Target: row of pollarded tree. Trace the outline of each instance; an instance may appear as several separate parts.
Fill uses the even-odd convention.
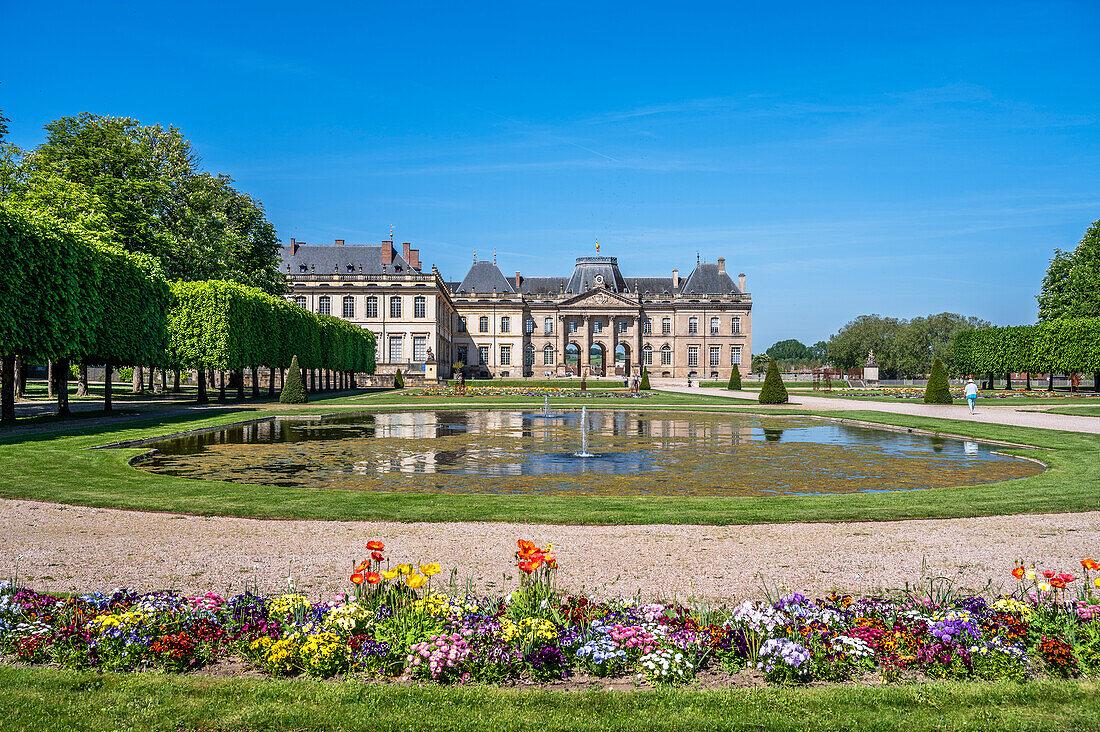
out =
[[[222,281],[168,283],[158,263],[153,258],[116,249],[63,222],[0,204],[0,248],[6,260],[0,270],[0,345],[2,388],[0,392],[0,419],[14,422],[15,360],[53,361],[60,416],[69,414],[67,382],[70,362],[107,366],[104,401],[106,410],[111,408],[110,368],[138,364],[156,367],[198,370],[200,402],[207,401],[206,371],[251,371],[255,390],[261,366],[269,369],[272,385],[276,369],[285,369],[296,354],[304,370],[326,374],[326,381],[352,385],[354,372],[374,372],[374,334],[333,317],[313,314],[257,289]]]
[[[963,372],[988,374],[991,384],[994,374],[1008,374],[1010,385],[1012,372],[1045,373],[1050,374],[1049,388],[1053,389],[1053,373],[1061,373],[1069,375],[1092,371],[1096,384],[1100,384],[1100,317],[1081,317],[1045,321],[1034,325],[984,328],[957,334],[954,343],[956,366]]]

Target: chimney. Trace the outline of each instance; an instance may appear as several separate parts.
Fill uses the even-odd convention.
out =
[[[381,256],[381,263],[384,267],[392,263],[393,259],[393,244],[392,240],[382,241]]]
[[[739,276],[739,290],[744,294],[746,290],[746,275],[742,272]]]
[[[291,238],[290,242],[291,254],[293,256],[295,255],[298,247],[298,244],[294,238]]]
[[[339,246],[343,246],[345,244],[345,240],[343,239],[336,239],[335,241],[335,245]]]
[[[673,269],[672,274],[672,282],[674,290],[679,288],[680,280],[679,276],[678,269]]]
[[[726,273],[725,262],[725,258],[720,256],[717,260],[719,273]]]
[[[418,271],[419,271],[421,267],[421,263],[419,257],[419,249],[410,249],[410,255],[411,259],[409,261],[410,266]]]
[[[403,242],[403,257],[406,262],[411,266],[412,265],[411,256],[411,243],[407,242]]]
[[[520,271],[516,271],[515,274],[515,286],[517,290],[520,288],[521,280],[521,275]]]

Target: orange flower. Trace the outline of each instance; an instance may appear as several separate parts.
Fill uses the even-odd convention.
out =
[[[1097,561],[1090,558],[1091,559],[1087,559],[1081,560],[1081,563],[1084,568],[1094,570],[1100,569],[1100,565]]]
[[[361,573],[357,572],[352,574],[350,578],[351,582],[356,585],[360,585],[364,580],[364,576]]]
[[[520,551],[527,553],[538,549],[536,544],[528,540],[521,539],[517,541],[517,545]]]
[[[1012,570],[1012,574],[1015,578],[1019,579],[1023,578],[1025,571],[1025,567],[1019,566]]]
[[[374,551],[371,555],[372,559],[378,562],[383,562],[384,558],[380,551]]]
[[[385,545],[381,542],[376,540],[372,540],[366,544],[366,549],[374,551],[380,551],[384,549]]]
[[[520,563],[519,568],[526,573],[530,574],[539,568],[543,562],[542,557],[536,557]]]
[[[1056,577],[1049,580],[1052,587],[1059,588],[1064,588],[1067,584],[1060,577]]]
[[[366,581],[371,584],[378,584],[382,579],[381,575],[375,572],[368,572],[365,576]]]
[[[369,560],[363,560],[357,567],[355,571],[357,573],[361,572],[368,568],[370,564]]]

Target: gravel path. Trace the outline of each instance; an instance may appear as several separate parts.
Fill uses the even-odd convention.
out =
[[[375,537],[385,541],[393,561],[437,561],[448,571],[456,567],[460,583],[471,577],[480,589],[499,590],[504,572],[513,577],[505,586],[514,587],[516,571],[511,560],[517,537],[556,545],[561,568],[558,584],[570,591],[586,589],[602,596],[662,593],[669,597],[725,600],[755,595],[764,584],[817,595],[837,587],[864,593],[920,580],[923,561],[933,574],[951,577],[967,587],[981,588],[989,578],[1007,586],[1016,558],[1063,571],[1080,570],[1079,559],[1100,554],[1100,512],[844,524],[804,523],[718,527],[658,525],[597,527],[487,523],[420,523],[289,521],[194,517],[65,506],[0,499],[0,577],[15,571],[35,588],[61,590],[129,586],[141,589],[172,587],[189,592],[234,592],[257,585],[264,591],[284,588],[289,566],[300,587],[312,595],[327,595],[348,586],[345,579],[354,561],[365,556],[364,542]]]

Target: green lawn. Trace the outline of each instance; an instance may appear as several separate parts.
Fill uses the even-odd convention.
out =
[[[1043,410],[1051,413],[1078,416],[1083,416],[1100,417],[1100,406],[1060,406],[1047,410]]]
[[[1001,396],[1004,392],[998,391],[992,392],[984,391],[979,394],[978,404],[989,406],[1008,406],[1096,404],[1100,403],[1100,398],[1062,396],[1050,397],[1035,397],[1019,395]],[[889,403],[919,403],[923,400],[919,396],[912,398],[900,398],[882,395],[859,396],[847,394],[836,389],[830,392],[801,389],[789,391],[792,399],[798,396],[818,396],[818,397]],[[953,403],[965,405],[965,399],[957,398]]]
[[[444,521],[485,520],[574,524],[640,524],[655,523],[722,524],[804,521],[881,520],[1094,510],[1100,507],[1095,487],[1100,483],[1100,436],[866,412],[830,412],[825,415],[1045,447],[1038,455],[1051,469],[1035,477],[989,485],[907,492],[822,496],[720,497],[572,497],[529,495],[453,495],[326,490],[244,485],[173,477],[135,470],[126,461],[142,449],[88,450],[84,448],[113,442],[150,437],[255,417],[259,411],[235,412],[148,418],[128,424],[80,428],[26,437],[0,437],[0,497],[34,499],[61,503],[210,515],[353,520]],[[735,408],[690,395],[661,395],[653,400],[562,400],[555,405],[618,409],[665,409],[664,403],[699,411],[754,412],[759,408]],[[349,410],[315,403],[294,412],[320,414]],[[388,410],[406,408],[407,404],[362,401],[363,407]],[[438,408],[444,401],[421,399],[414,402],[417,408]],[[495,408],[460,402],[451,409]],[[813,414],[807,410],[784,409],[778,414]],[[272,404],[269,410],[284,414],[292,408]],[[527,405],[538,409],[542,401],[528,400]],[[385,391],[377,397],[402,397]],[[1022,455],[1028,451],[1005,449]]]
[[[581,380],[580,376],[570,378],[540,379],[535,378],[525,379],[469,379],[465,382],[468,388],[478,387],[543,387],[566,388],[579,388]],[[623,388],[623,379],[611,377],[589,377],[586,381],[586,388]],[[452,386],[458,384],[458,380],[453,379],[446,382]]]

